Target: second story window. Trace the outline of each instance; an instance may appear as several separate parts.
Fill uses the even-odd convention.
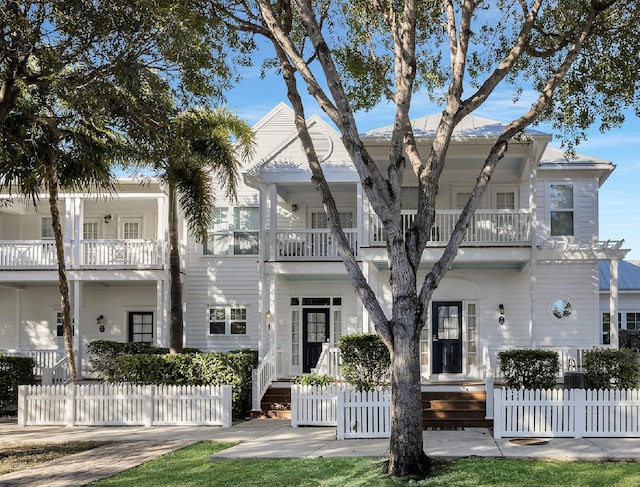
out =
[[[573,185],[569,184],[552,184],[550,187],[550,218],[551,236],[574,236],[574,202]]]
[[[203,248],[204,255],[228,256],[239,255],[257,255],[259,247],[259,207],[219,207],[214,209],[213,227],[208,236],[208,241]]]
[[[41,237],[43,240],[48,239],[53,239],[54,235],[52,223],[52,217],[41,217]]]

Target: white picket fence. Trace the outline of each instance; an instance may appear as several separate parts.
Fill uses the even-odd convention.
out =
[[[70,427],[78,425],[100,426],[137,425],[151,426],[168,425],[215,425],[225,427],[231,426],[231,386],[166,386],[119,384],[101,384],[72,385],[57,385],[19,386],[18,409],[18,426],[41,425],[64,425]]]
[[[494,391],[494,437],[572,437],[576,438],[589,437],[640,437],[640,391],[636,389],[630,390],[596,390],[574,389],[542,390],[519,390],[498,389]]]
[[[390,438],[390,415],[391,393],[390,389],[382,389],[359,392],[346,385],[340,384],[331,384],[327,386],[307,386],[293,385],[291,389],[291,407],[292,411],[291,422],[291,427],[306,426],[337,426],[337,439],[358,438]]]

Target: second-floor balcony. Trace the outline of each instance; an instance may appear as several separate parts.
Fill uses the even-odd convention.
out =
[[[110,240],[81,240],[78,246],[72,242],[65,242],[65,255],[68,269],[157,269],[162,267],[164,263],[164,243],[158,240],[146,239],[112,239]],[[24,240],[18,241],[6,240],[0,242],[0,270],[24,270],[53,269],[57,267],[57,258],[54,240]]]
[[[530,235],[531,213],[527,210],[478,210],[472,218],[469,226],[465,232],[462,246],[492,247],[503,246],[530,246]],[[340,256],[330,229],[303,229],[275,230],[275,260],[288,261],[327,260],[338,260]],[[376,247],[385,246],[385,231],[377,215],[373,214],[369,218],[368,233],[366,228],[362,229],[363,238],[359,238],[360,229],[354,228],[343,229],[348,241],[356,256],[361,256],[360,247]],[[431,247],[445,246],[449,241],[461,212],[457,210],[438,210],[436,214],[435,222],[431,232],[431,238],[427,245]],[[402,225],[405,232],[414,220],[416,211],[402,211]]]
[[[531,214],[529,210],[476,210],[464,235],[462,246],[501,246],[526,245],[530,244],[530,223]],[[428,246],[443,246],[447,244],[453,232],[461,212],[460,210],[437,210],[434,224],[431,231],[431,236]],[[385,231],[377,215],[372,214],[370,225],[370,246],[385,246]],[[415,216],[415,211],[403,210],[401,214],[403,232],[413,223]]]

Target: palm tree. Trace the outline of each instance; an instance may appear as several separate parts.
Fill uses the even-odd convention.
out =
[[[0,188],[30,199],[37,208],[41,191],[47,191],[56,250],[59,287],[61,300],[61,315],[65,348],[71,381],[77,384],[77,374],[73,348],[73,335],[70,302],[65,260],[62,226],[58,206],[58,190],[90,190],[94,188],[111,191],[115,188],[111,167],[118,149],[122,146],[120,136],[102,127],[93,120],[82,120],[67,124],[57,117],[31,117],[22,112],[14,112],[7,117],[0,133],[2,144],[0,151]]]
[[[216,188],[232,201],[236,200],[241,160],[249,157],[253,151],[254,135],[248,124],[226,109],[218,108],[214,110],[200,109],[190,109],[177,115],[174,120],[171,145],[168,156],[159,169],[161,178],[167,182],[169,197],[170,291],[170,353],[181,353],[183,349],[183,329],[181,273],[179,253],[178,224],[178,208],[183,213],[190,233],[200,243],[206,242],[213,215]]]

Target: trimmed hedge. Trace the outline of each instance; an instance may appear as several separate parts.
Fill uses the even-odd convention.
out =
[[[344,379],[359,391],[372,390],[377,386],[387,381],[391,363],[389,350],[376,333],[363,333],[344,336],[339,339],[339,345],[342,362],[342,371]]]
[[[128,342],[118,342],[106,340],[96,340],[88,344],[88,352],[92,356],[91,360],[93,372],[98,373],[99,377],[108,382],[114,382],[112,378],[116,369],[116,359],[121,356],[126,355],[151,354],[169,354],[169,348],[155,347],[144,343]],[[183,353],[199,353],[198,349],[185,349]]]
[[[13,405],[14,408],[18,401],[18,385],[31,385],[35,383],[35,377],[33,372],[34,360],[29,357],[6,356],[0,355],[0,414],[7,414]]]
[[[586,386],[591,389],[628,389],[638,387],[638,380],[640,373],[640,365],[639,363],[640,355],[637,351],[628,349],[621,350],[613,349],[593,349],[584,353],[584,366],[587,371],[586,378]]]
[[[636,330],[618,330],[619,338],[619,349],[631,349],[636,351],[640,351],[640,331]]]
[[[290,379],[292,384],[307,386],[326,386],[335,381],[334,377],[327,375],[317,375],[313,374],[311,375],[307,375],[295,376]]]
[[[559,358],[557,352],[538,350],[507,350],[498,353],[499,365],[500,370],[504,376],[506,388],[515,389],[551,389],[555,388],[556,382],[556,376],[560,368]]]
[[[106,382],[124,382],[136,384],[175,385],[222,385],[227,384],[232,386],[233,419],[242,419],[247,417],[252,405],[252,372],[258,361],[257,350],[239,350],[226,353],[197,353],[171,354],[166,353],[167,349],[145,346],[141,347],[137,344],[122,344],[114,345],[115,342],[103,342],[90,344],[90,351],[96,355],[92,360],[93,367]],[[124,354],[125,350],[143,352]]]

